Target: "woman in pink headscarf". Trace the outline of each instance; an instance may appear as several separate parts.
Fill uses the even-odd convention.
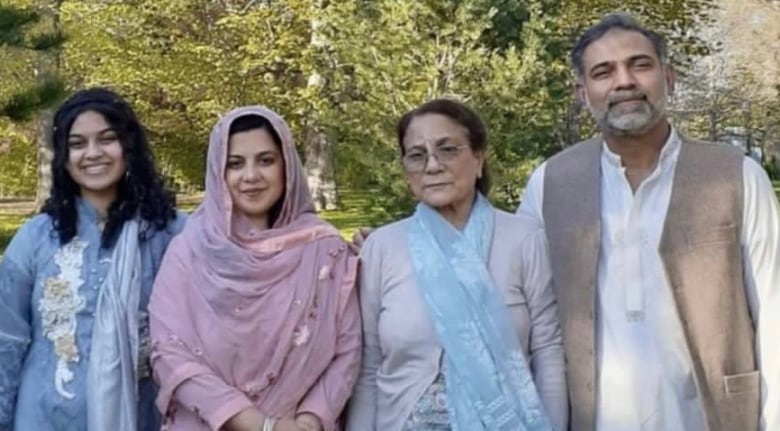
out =
[[[151,332],[153,342],[152,365],[161,389],[156,403],[165,416],[165,430],[280,431],[330,431],[338,428],[338,418],[350,394],[358,373],[361,347],[361,327],[355,288],[356,262],[335,228],[316,217],[290,131],[284,121],[275,113],[263,107],[245,107],[227,113],[214,128],[210,137],[205,199],[188,220],[183,232],[170,243],[156,280],[150,304]]]

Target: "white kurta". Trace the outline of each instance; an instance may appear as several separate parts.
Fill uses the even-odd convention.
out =
[[[678,134],[673,130],[661,153],[657,167],[633,193],[619,157],[604,145],[601,160],[601,244],[598,268],[598,324],[596,330],[598,385],[596,418],[598,431],[636,431],[696,430],[705,429],[701,405],[694,383],[692,365],[671,291],[658,249],[671,195],[675,168],[681,143]],[[762,168],[750,158],[744,158],[744,208],[741,238],[745,268],[744,278],[751,314],[757,326],[757,340],[761,374],[762,430],[780,430],[780,342],[769,338],[780,326],[780,211],[772,186]],[[543,221],[542,210],[545,163],[530,177],[519,212],[534,216]]]

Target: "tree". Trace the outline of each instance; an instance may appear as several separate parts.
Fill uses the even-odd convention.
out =
[[[765,161],[770,163],[775,150],[770,144],[776,141],[780,127],[777,98],[780,81],[780,57],[772,47],[780,48],[780,32],[770,24],[780,19],[780,12],[757,0],[719,0],[719,8],[713,13],[714,23],[700,33],[715,47],[711,54],[704,57],[681,80],[677,94],[674,113],[678,124],[688,133],[714,141],[740,143],[748,153],[765,155]],[[766,50],[755,50],[756,46],[766,47]]]
[[[312,69],[307,81],[307,85],[302,102],[308,106],[305,115],[304,125],[305,171],[315,205],[318,210],[332,210],[337,208],[338,202],[333,153],[334,146],[320,114],[326,107],[328,96],[331,71],[331,64],[330,47],[327,39],[322,30],[324,25],[323,16],[318,13],[325,8],[326,1],[322,0],[315,0],[312,5],[312,13],[310,17],[310,52],[312,56]]]
[[[60,97],[64,92],[64,86],[60,78],[60,46],[63,41],[62,33],[60,28],[59,11],[61,0],[51,0],[42,11],[42,16],[46,18],[53,33],[50,33],[49,40],[57,44],[50,44],[51,48],[43,52],[37,60],[36,75],[39,87],[46,88],[52,80],[60,91]],[[36,211],[41,209],[51,190],[52,181],[51,163],[54,157],[51,139],[51,133],[54,113],[53,108],[48,105],[38,113],[36,144],[37,152],[38,177],[35,200]]]
[[[538,161],[565,146],[580,140],[594,130],[572,95],[573,81],[568,58],[569,50],[581,32],[614,6],[613,2],[604,0],[574,1],[465,0],[389,1],[345,0],[331,3],[324,11],[330,45],[336,59],[334,80],[331,90],[340,101],[331,110],[330,121],[338,138],[337,154],[340,182],[378,190],[370,204],[403,212],[409,209],[408,193],[397,163],[398,152],[392,127],[403,112],[432,97],[451,95],[466,101],[480,112],[489,125],[495,202],[512,209],[519,199],[527,174]],[[707,21],[711,1],[629,0],[623,6],[669,38],[680,60],[693,58],[709,48],[692,30]]]
[[[353,1],[331,2],[322,14],[333,60],[330,93],[331,103],[323,114],[337,139],[337,158],[339,182],[357,187],[374,189],[370,205],[389,209],[388,218],[408,210],[411,202],[399,168],[394,125],[403,113],[433,97],[448,96],[460,98],[479,110],[487,120],[494,137],[491,144],[498,157],[492,157],[498,202],[507,202],[510,192],[517,196],[517,177],[525,178],[521,155],[535,153],[534,144],[521,140],[523,124],[536,124],[533,111],[523,109],[523,95],[535,92],[531,75],[539,71],[536,52],[541,48],[533,36],[533,25],[521,32],[532,41],[519,47],[503,39],[490,46],[486,42],[495,20],[503,16],[493,2],[483,0],[461,1]]]
[[[35,28],[36,24],[40,24],[46,12],[14,6],[2,5],[0,9],[0,47],[4,49],[27,51],[37,53],[43,56],[58,52],[64,41],[64,35],[57,30],[40,32]],[[41,109],[56,103],[63,95],[65,91],[62,79],[56,74],[36,70],[36,76],[35,83],[15,92],[4,100],[0,109],[0,114],[16,122],[23,122],[28,120]]]
[[[62,27],[70,36],[62,54],[62,66],[68,80],[76,86],[110,85],[131,100],[148,129],[164,172],[172,177],[181,191],[202,187],[205,148],[209,131],[222,112],[238,105],[260,103],[279,111],[290,124],[308,170],[314,196],[322,208],[335,203],[334,186],[372,192],[371,205],[387,209],[388,219],[409,210],[411,202],[398,162],[394,125],[404,112],[433,97],[446,96],[461,98],[480,112],[490,128],[490,161],[495,187],[491,197],[503,207],[515,207],[529,171],[542,159],[593,132],[593,127],[572,96],[572,81],[567,51],[581,31],[614,6],[611,0],[534,0],[298,0],[274,1],[234,0],[136,0],[132,2],[68,0],[61,4]],[[676,60],[697,55],[709,48],[694,30],[707,21],[706,10],[711,2],[700,0],[626,0],[623,6],[672,39]]]
[[[293,0],[280,2],[187,0],[143,0],[135,2],[66,2],[63,8],[64,26],[74,30],[66,51],[68,70],[81,85],[111,85],[131,100],[151,134],[153,144],[165,173],[171,176],[180,190],[200,189],[203,183],[205,149],[210,131],[222,113],[237,106],[249,104],[263,104],[284,115],[301,144],[305,110],[301,98],[311,69],[309,52],[310,0]]]
[[[33,83],[11,95],[2,106],[2,114],[17,123],[24,123],[38,112],[36,141],[38,173],[36,193],[36,209],[40,209],[49,192],[51,184],[50,166],[52,155],[50,136],[53,115],[50,107],[65,95],[65,86],[58,69],[59,52],[65,39],[59,28],[57,13],[60,1],[54,1],[34,9],[11,6],[0,6],[0,42],[6,49],[30,51],[37,54],[33,60],[34,67],[33,72],[34,78]]]

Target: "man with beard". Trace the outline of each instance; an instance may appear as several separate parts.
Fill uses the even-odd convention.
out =
[[[665,105],[676,80],[663,39],[625,14],[611,14],[584,32],[570,55],[577,80],[576,91],[599,125],[601,135],[578,144],[549,159],[531,175],[519,212],[536,216],[544,225],[550,247],[554,286],[561,316],[567,359],[572,431],[707,430],[711,431],[780,430],[780,342],[769,337],[780,328],[780,214],[772,186],[761,167],[734,147],[690,140],[670,125]]]

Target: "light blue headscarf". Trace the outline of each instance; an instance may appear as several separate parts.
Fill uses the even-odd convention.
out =
[[[410,250],[418,285],[422,292],[444,351],[446,392],[453,431],[551,431],[552,427],[542,405],[509,314],[499,290],[494,285],[487,266],[493,231],[494,209],[482,195],[477,195],[468,222],[461,233],[435,210],[423,203],[418,204],[409,232]]]

